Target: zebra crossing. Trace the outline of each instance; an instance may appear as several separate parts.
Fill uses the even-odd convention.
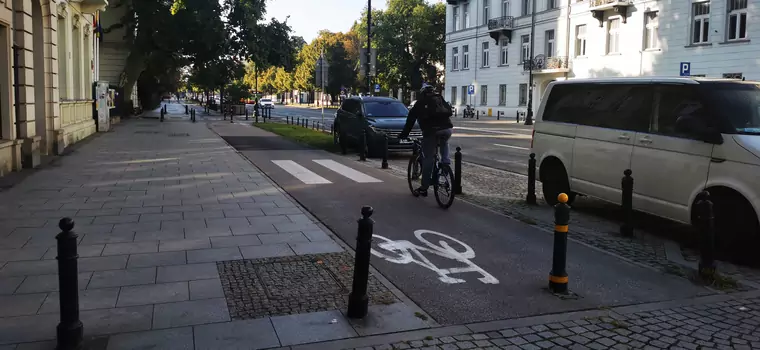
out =
[[[379,183],[383,181],[331,159],[313,159],[305,165],[312,167],[312,169],[326,169],[352,181],[359,183]],[[271,160],[274,164],[300,181],[305,184],[311,185],[330,184],[333,182],[304,166],[292,160]]]

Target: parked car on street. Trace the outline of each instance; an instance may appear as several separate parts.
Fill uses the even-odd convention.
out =
[[[337,112],[334,121],[334,143],[347,147],[360,145],[362,132],[366,132],[368,152],[369,157],[378,157],[383,155],[383,134],[388,135],[388,150],[411,150],[413,146],[413,139],[423,136],[417,123],[409,135],[409,139],[403,140],[399,139],[399,135],[403,130],[409,110],[403,103],[395,99],[386,97],[356,96],[344,100]]]
[[[271,99],[267,99],[263,98],[259,100],[259,104],[262,109],[274,109],[274,103]]]
[[[539,165],[538,176],[543,185],[544,197],[549,204],[555,204],[559,193],[567,193],[572,201],[576,195],[586,195],[621,204],[621,179],[625,170],[631,169],[633,180],[633,209],[683,223],[693,223],[697,217],[697,194],[707,189],[714,206],[716,237],[723,247],[743,247],[760,237],[760,130],[760,83],[726,79],[682,78],[648,78],[577,79],[549,83],[538,110],[531,147]]]

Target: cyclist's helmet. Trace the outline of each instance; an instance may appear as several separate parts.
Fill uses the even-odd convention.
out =
[[[423,83],[421,88],[420,91],[422,93],[430,93],[434,92],[434,87],[431,85],[427,83]]]

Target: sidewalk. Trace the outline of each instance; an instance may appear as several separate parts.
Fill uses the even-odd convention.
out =
[[[371,318],[355,323],[343,316],[353,271],[353,254],[259,171],[200,122],[194,124],[184,119],[167,118],[163,124],[151,118],[127,121],[59,160],[59,164],[36,172],[0,196],[0,349],[53,349],[56,329],[59,319],[56,241],[58,219],[72,216],[79,239],[79,278],[81,318],[90,349],[254,349],[275,347],[431,327],[436,323],[416,317],[424,314],[381,277],[373,274],[369,281]]]

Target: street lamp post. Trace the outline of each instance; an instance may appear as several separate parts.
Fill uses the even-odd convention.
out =
[[[533,125],[533,67],[535,62],[534,51],[535,20],[536,12],[536,0],[532,0],[531,31],[530,38],[529,71],[528,99],[527,115],[525,120],[524,125]]]
[[[371,95],[371,79],[370,75],[371,59],[371,41],[372,31],[371,0],[368,0],[367,19],[367,47],[366,56],[365,69],[367,89],[367,95]]]

